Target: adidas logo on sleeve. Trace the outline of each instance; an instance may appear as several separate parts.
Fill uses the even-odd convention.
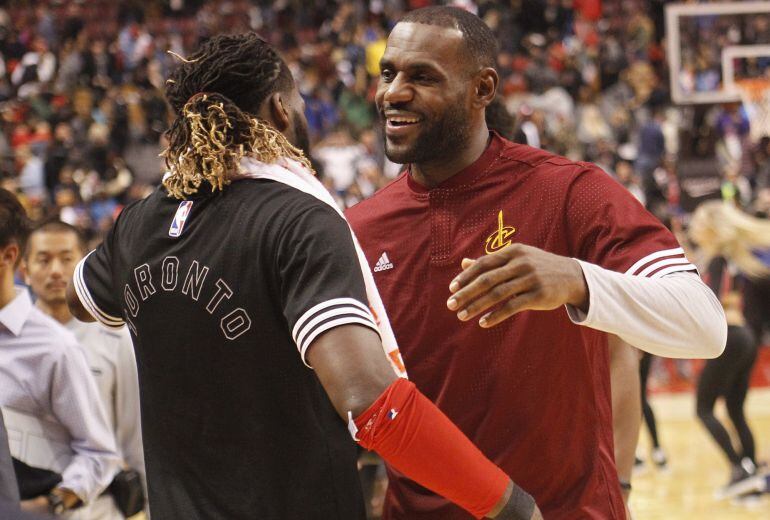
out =
[[[379,272],[391,269],[395,268],[394,267],[393,263],[391,263],[386,252],[383,252],[376,264],[374,268],[374,272]]]

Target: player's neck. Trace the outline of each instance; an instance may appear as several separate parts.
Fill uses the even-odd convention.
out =
[[[41,311],[50,316],[60,323],[65,324],[72,320],[73,316],[70,312],[66,301],[61,303],[58,302],[54,303],[45,302],[41,299],[37,299],[36,305]]]
[[[487,148],[490,138],[488,128],[484,125],[471,134],[466,146],[459,150],[453,155],[425,163],[413,163],[410,167],[411,174],[415,181],[428,188],[436,187],[477,161]]]

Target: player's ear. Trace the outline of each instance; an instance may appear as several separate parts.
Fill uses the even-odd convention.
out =
[[[290,124],[290,117],[285,105],[282,92],[274,92],[265,102],[261,111],[260,117],[271,122],[278,131],[283,132],[287,130]]]
[[[494,100],[499,82],[499,77],[494,68],[486,67],[477,73],[475,82],[476,86],[475,93],[475,102],[480,106],[485,107],[491,103]]]

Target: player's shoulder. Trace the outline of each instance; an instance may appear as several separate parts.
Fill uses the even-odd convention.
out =
[[[516,167],[525,169],[536,175],[575,175],[590,164],[578,161],[538,148],[523,144],[516,143],[500,138],[503,142],[499,155],[499,160],[503,165]]]
[[[244,233],[259,233],[259,239],[279,248],[287,244],[286,238],[295,239],[299,236],[310,234],[329,239],[349,233],[349,228],[339,208],[313,194],[283,183],[268,179],[244,179],[236,182],[239,198],[250,192],[250,196],[240,202],[238,207],[250,205],[252,213],[245,215],[245,221],[262,222],[261,230],[244,229]],[[254,228],[253,224],[249,224],[247,228]]]
[[[269,198],[271,202],[270,214],[275,215],[277,222],[283,224],[283,227],[292,227],[296,225],[300,225],[306,228],[321,231],[328,226],[339,226],[343,224],[347,228],[339,208],[319,198],[312,194],[277,181],[267,180],[259,180],[265,184],[261,187],[270,191]]]
[[[408,190],[407,181],[408,172],[405,169],[397,178],[368,198],[345,210],[345,216],[351,224],[355,226],[368,220],[379,220],[388,212],[397,211],[405,197]]]
[[[311,194],[284,183],[269,179],[241,179],[230,184],[225,190],[224,195],[239,201],[242,200],[251,202],[246,205],[246,209],[250,208],[254,211],[268,210],[270,214],[290,215],[299,211],[315,210],[336,213],[336,210],[317,197]],[[243,207],[239,202],[239,208]]]
[[[587,181],[599,184],[616,184],[615,180],[597,165],[588,162],[575,160],[537,148],[504,140],[505,144],[500,153],[500,161],[505,170],[512,170],[522,175],[529,180],[541,186],[546,186],[550,189],[561,187],[568,190],[578,181]]]

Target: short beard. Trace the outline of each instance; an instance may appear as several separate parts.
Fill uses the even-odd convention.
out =
[[[435,120],[426,127],[412,147],[408,149],[399,151],[390,149],[385,136],[385,151],[388,159],[397,164],[405,164],[409,163],[422,164],[431,162],[437,159],[449,157],[466,147],[470,134],[469,117],[462,104],[458,103],[450,106],[446,111],[441,119]]]

